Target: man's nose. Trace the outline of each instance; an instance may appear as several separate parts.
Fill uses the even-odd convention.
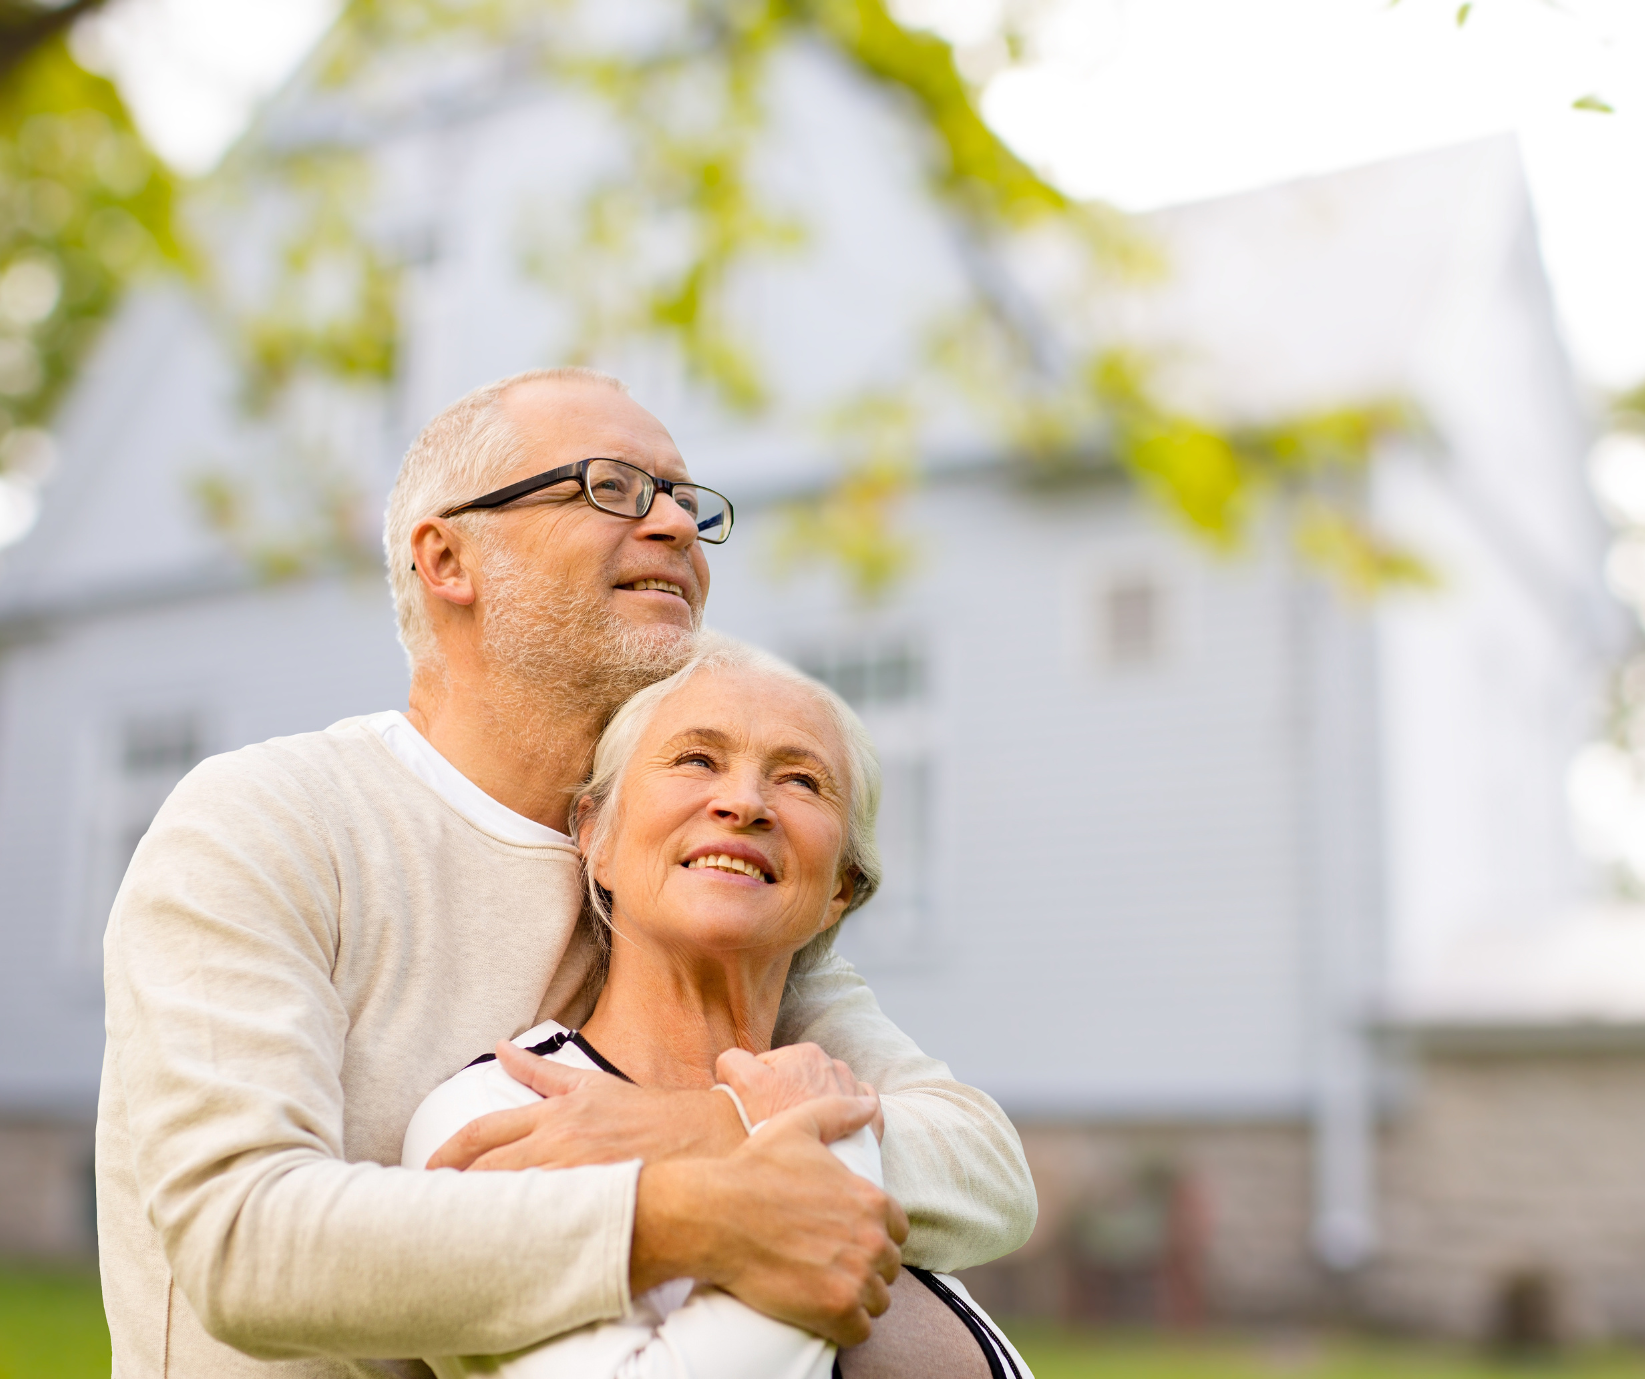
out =
[[[695,520],[671,495],[659,492],[655,496],[650,510],[639,524],[638,539],[669,542],[681,549],[687,549],[698,540],[698,532]]]

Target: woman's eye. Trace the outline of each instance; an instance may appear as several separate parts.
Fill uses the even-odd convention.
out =
[[[820,786],[816,778],[803,774],[798,774],[787,777],[789,782],[801,785],[815,793],[820,793]]]
[[[675,765],[697,764],[712,769],[714,765],[713,759],[708,755],[701,753],[691,753],[678,759]]]

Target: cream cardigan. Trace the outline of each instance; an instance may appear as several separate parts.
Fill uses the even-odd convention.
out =
[[[510,843],[477,827],[414,775],[361,720],[347,720],[324,732],[273,741],[203,762],[176,790],[141,843],[115,903],[105,942],[108,1038],[99,1111],[97,1157],[99,1243],[116,1378],[424,1374],[421,1361],[365,1358],[500,1353],[630,1310],[627,1278],[637,1162],[550,1172],[470,1175],[414,1172],[399,1167],[402,1134],[422,1097],[481,1050],[551,1017],[578,1024],[592,1007],[591,950],[580,928],[577,855],[566,843]],[[1004,1254],[1025,1239],[1035,1217],[1034,1193],[1015,1131],[990,1098],[957,1082],[886,1020],[862,980],[838,960],[798,981],[781,1011],[779,1042],[813,1039],[883,1091],[885,1178],[912,1220],[907,1259],[948,1271]]]

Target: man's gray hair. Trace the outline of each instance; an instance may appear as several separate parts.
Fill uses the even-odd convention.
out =
[[[476,388],[441,411],[426,424],[406,452],[387,504],[384,526],[384,550],[401,642],[414,672],[419,665],[439,660],[426,594],[412,564],[411,534],[419,522],[497,487],[522,456],[525,442],[502,404],[509,392],[518,386],[542,382],[586,382],[628,393],[627,385],[610,375],[578,366],[526,371]],[[450,520],[463,531],[467,515]]]
[[[882,882],[883,868],[875,832],[882,787],[880,764],[871,737],[855,712],[837,693],[775,656],[717,632],[701,632],[691,658],[675,673],[637,692],[616,711],[596,745],[590,777],[573,796],[569,809],[570,827],[579,834],[585,825],[590,829],[584,868],[590,906],[596,919],[595,932],[602,945],[609,940],[609,898],[595,880],[587,860],[603,850],[620,822],[622,780],[631,761],[660,705],[698,673],[720,670],[747,670],[801,688],[819,704],[838,731],[847,756],[849,787],[845,846],[841,860],[842,871],[853,875],[856,886],[844,913],[850,914],[868,901]],[[791,971],[797,974],[816,964],[832,947],[837,925],[825,931],[797,954]]]

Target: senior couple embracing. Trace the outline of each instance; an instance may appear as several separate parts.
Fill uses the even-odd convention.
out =
[[[413,667],[410,706],[207,760],[177,788],[135,853],[105,940],[108,1037],[96,1142],[99,1240],[116,1378],[501,1374],[513,1379],[822,1379],[826,1376],[1023,1376],[1021,1359],[947,1272],[1010,1252],[1033,1227],[1035,1196],[1015,1131],[989,1097],[956,1081],[884,1017],[864,982],[831,952],[836,925],[871,896],[881,874],[873,827],[880,780],[871,743],[843,701],[774,658],[699,629],[710,577],[706,549],[730,533],[731,504],[693,483],[671,436],[612,379],[584,370],[545,370],[478,389],[432,420],[408,452],[389,503],[385,540],[401,635]]]

